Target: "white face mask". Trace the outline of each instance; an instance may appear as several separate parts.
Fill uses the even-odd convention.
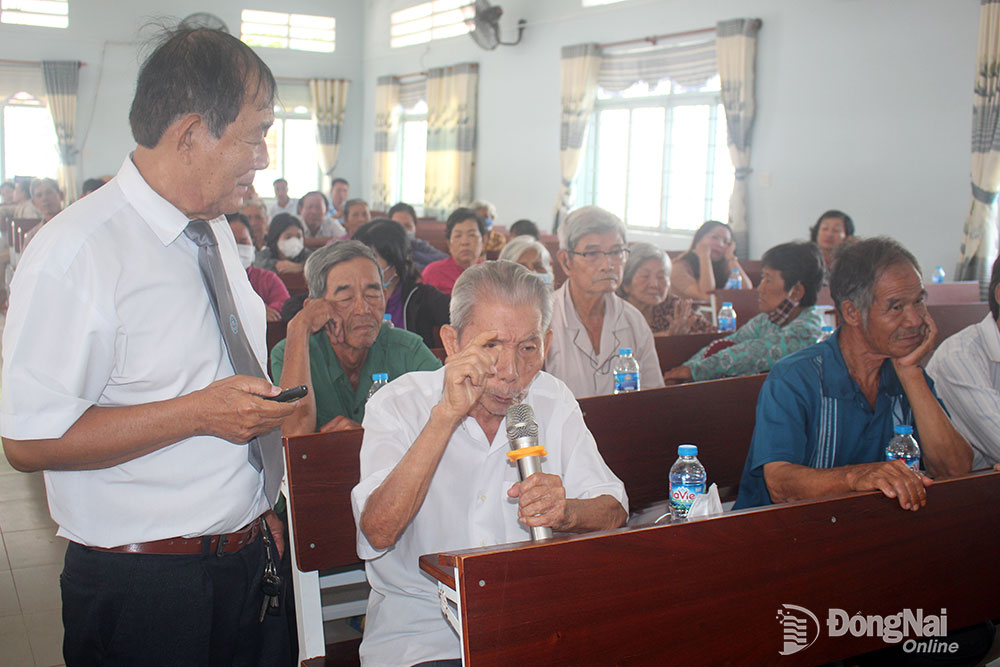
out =
[[[416,233],[415,229],[411,230],[404,230],[406,235],[411,241],[415,239],[416,237]]]
[[[237,244],[237,248],[241,263],[244,269],[250,268],[255,258],[255,249],[253,245],[249,244]]]
[[[291,237],[278,241],[277,245],[278,249],[285,258],[289,259],[293,259],[301,253],[304,247],[304,240],[300,237]]]
[[[551,288],[553,284],[553,276],[549,273],[544,273],[536,274],[541,278],[545,285]]]

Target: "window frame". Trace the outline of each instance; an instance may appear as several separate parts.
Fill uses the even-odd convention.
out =
[[[274,125],[281,124],[281,138],[280,145],[276,147],[275,153],[280,151],[281,170],[275,178],[279,177],[288,180],[286,155],[289,142],[286,122],[290,120],[313,120],[311,112],[307,108],[304,112],[290,111],[282,106],[274,110]],[[302,189],[302,193],[314,191],[323,191],[324,185],[322,168],[317,158],[315,166],[316,179],[307,189]],[[258,191],[259,196],[266,199],[274,199],[273,190],[269,196],[265,196]],[[275,155],[270,155],[271,162],[275,162]],[[314,137],[314,142],[318,147],[318,140]]]
[[[404,197],[405,134],[407,122],[427,122],[428,114],[426,110],[426,103],[424,103],[424,110],[418,111],[401,107],[398,121],[399,125],[399,132],[397,142],[397,148],[395,157],[397,178],[393,188],[395,201],[405,201],[415,208],[418,215],[423,215],[425,200],[423,194],[419,202],[407,201]],[[426,180],[426,163],[425,161],[424,174]],[[426,154],[426,131],[425,133],[425,156]]]
[[[57,148],[55,156],[56,160],[55,164],[56,170],[45,174],[26,174],[8,173],[8,169],[6,157],[7,138],[6,131],[6,108],[11,107],[26,107],[45,111],[48,118],[48,123],[52,125],[53,137],[56,138],[51,112],[46,101],[34,95],[26,93],[31,96],[31,101],[13,101],[16,96],[27,91],[19,91],[6,98],[0,100],[0,181],[9,181],[18,176],[29,176],[39,178],[58,178],[60,163]]]
[[[626,164],[630,163],[631,155],[632,110],[643,108],[664,108],[664,139],[660,212],[660,221],[657,227],[630,225],[628,221],[628,198],[630,175],[626,169],[625,179],[626,207],[623,221],[628,230],[643,233],[682,235],[692,236],[696,230],[670,226],[667,214],[669,203],[669,183],[668,179],[672,148],[670,140],[673,122],[673,109],[686,106],[709,106],[708,140],[705,147],[707,152],[706,173],[706,186],[703,198],[703,220],[712,219],[712,204],[715,198],[715,160],[717,148],[718,124],[726,122],[721,100],[721,90],[675,92],[675,85],[667,92],[632,97],[616,96],[596,99],[592,116],[588,125],[584,147],[584,162],[575,180],[578,191],[578,199],[587,204],[595,204],[597,200],[599,151],[600,112],[621,109],[629,109],[629,140],[626,147]]]
[[[439,40],[460,37],[472,31],[467,22],[475,17],[475,0],[467,0],[458,6],[445,9],[434,9],[439,0],[425,0],[390,12],[388,29],[390,49],[404,48],[433,42]],[[426,29],[394,35],[393,31],[397,26],[421,20],[430,21],[430,26]],[[434,20],[435,16],[451,12],[460,12],[467,15],[460,21],[435,26]],[[394,17],[403,12],[410,12],[422,6],[428,6],[430,10],[426,16],[419,16],[403,21],[395,22]],[[466,28],[462,33],[435,36],[435,32],[455,26],[462,26]],[[395,44],[395,40],[408,38],[427,33],[427,39],[419,41],[408,41],[402,44]]]
[[[45,0],[49,3],[61,5],[66,11],[57,13],[22,10],[20,0],[0,0],[0,24],[4,25],[38,27],[54,29],[69,29],[69,0]],[[4,20],[7,14],[29,18],[34,17],[49,17],[51,21],[9,20]]]
[[[336,49],[336,17],[332,16],[305,14],[275,11],[271,9],[259,9],[243,8],[240,14],[240,34],[239,39],[253,48],[263,48],[311,53],[334,53]],[[255,12],[285,17],[285,24],[248,20],[245,16],[247,12]],[[246,25],[257,26],[273,26],[276,30],[284,27],[285,35],[274,34],[248,33],[244,31]],[[323,27],[294,25],[295,19],[319,19],[330,22],[330,28]],[[332,33],[329,40],[309,38],[294,34],[298,30],[326,32]],[[251,43],[256,40],[268,39],[284,40],[284,44],[280,45],[257,43]],[[311,43],[328,48],[301,48],[303,42]],[[301,45],[294,47],[292,43]]]

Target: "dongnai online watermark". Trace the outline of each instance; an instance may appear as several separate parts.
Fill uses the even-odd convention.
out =
[[[907,609],[891,615],[864,615],[860,613],[851,614],[842,609],[830,608],[827,614],[825,629],[830,637],[838,637],[850,634],[855,637],[879,637],[887,644],[892,645],[901,643],[904,653],[927,654],[955,653],[959,647],[957,642],[947,642],[940,639],[947,634],[947,609],[941,609],[939,614],[927,613],[922,609],[913,610]],[[791,604],[783,604],[777,611],[777,618],[782,628],[782,648],[778,653],[783,656],[791,655],[807,648],[817,640],[824,627],[815,614],[803,607]]]

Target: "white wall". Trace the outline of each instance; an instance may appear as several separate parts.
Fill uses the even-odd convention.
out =
[[[0,59],[32,60],[53,59],[79,60],[87,64],[80,71],[77,117],[78,145],[86,137],[79,160],[80,183],[87,177],[116,173],[124,158],[135,145],[127,122],[139,65],[144,54],[141,43],[156,32],[148,27],[154,20],[170,26],[193,12],[207,11],[205,3],[188,0],[177,0],[168,6],[155,0],[131,0],[127,2],[111,2],[107,0],[70,0],[70,21],[68,30],[57,30],[22,26],[0,25]],[[293,0],[279,4],[246,0],[214,0],[208,10],[223,20],[232,32],[238,35],[242,8],[254,8],[333,16],[337,19],[336,50],[332,54],[256,49],[277,77],[312,78],[342,78],[352,80],[344,121],[348,131],[343,134],[337,173],[356,183],[361,175],[359,169],[361,145],[359,132],[349,130],[360,126],[363,107],[363,50],[364,0],[338,0],[334,3],[317,0]]]
[[[787,238],[801,238],[820,212],[834,206],[850,212],[862,234],[885,233],[901,239],[929,270],[939,263],[952,273],[968,206],[971,99],[979,8],[978,0],[668,0],[629,0],[621,4],[583,10],[579,0],[501,0],[505,39],[512,39],[517,18],[530,22],[521,45],[483,52],[466,36],[397,50],[388,48],[389,12],[413,4],[416,0],[293,0],[279,5],[282,10],[336,16],[337,49],[334,55],[258,50],[277,76],[346,78],[352,81],[338,170],[362,197],[370,194],[375,79],[382,74],[403,74],[464,61],[480,62],[479,124],[476,194],[496,202],[503,223],[525,216],[549,226],[559,183],[559,52],[563,45],[592,41],[605,42],[711,26],[723,18],[761,17],[757,72],[758,104],[750,184],[751,256]],[[0,58],[35,60],[46,58],[82,60],[77,136],[88,136],[81,158],[81,177],[114,172],[133,144],[126,120],[139,59],[137,28],[164,10],[153,0],[113,3],[106,0],[71,0],[70,27],[67,31],[0,25]],[[243,1],[217,0],[210,10],[237,30]],[[192,0],[178,0],[168,8],[178,18],[205,8]],[[666,247],[679,247],[683,240],[661,241]],[[261,2],[255,8],[280,7]]]
[[[860,234],[887,234],[901,239],[930,271],[938,264],[953,272],[969,200],[971,99],[979,10],[978,0],[813,0],[795,3],[790,0],[633,0],[603,8],[582,9],[578,0],[497,0],[504,9],[504,38],[512,38],[517,18],[529,20],[522,45],[486,52],[466,37],[399,49],[388,48],[388,15],[413,0],[370,0],[367,17],[362,171],[366,193],[370,185],[373,138],[374,80],[382,74],[402,74],[463,61],[480,62],[479,127],[475,194],[496,202],[503,224],[524,216],[549,226],[559,183],[559,55],[561,46],[590,41],[605,42],[706,27],[731,17],[761,17],[757,67],[758,103],[750,183],[751,257],[781,241],[806,237],[807,229],[824,209],[841,207],[854,217]],[[681,248],[679,240],[660,240],[662,245]]]

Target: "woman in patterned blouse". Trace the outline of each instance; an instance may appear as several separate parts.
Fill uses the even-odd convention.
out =
[[[699,314],[693,312],[691,300],[668,294],[670,285],[671,261],[664,251],[649,243],[638,243],[630,246],[630,255],[624,269],[622,282],[616,293],[637,308],[643,315],[654,333],[673,335],[715,332],[711,322]]]

